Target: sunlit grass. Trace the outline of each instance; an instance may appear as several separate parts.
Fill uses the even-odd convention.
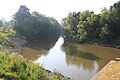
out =
[[[120,62],[118,61],[111,64],[108,64],[104,70],[103,68],[102,75],[101,73],[98,79],[99,80],[119,80],[120,74]],[[105,72],[104,73],[104,71],[105,71]]]

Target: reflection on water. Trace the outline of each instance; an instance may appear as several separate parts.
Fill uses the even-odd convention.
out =
[[[49,54],[48,53],[48,51],[44,49],[40,49],[38,50],[28,47],[24,47],[23,50],[22,55],[26,58],[30,60],[34,60],[40,56],[45,55]]]
[[[63,50],[67,53],[66,54],[73,56],[75,56],[87,59],[92,60],[99,60],[100,58],[96,56],[95,55],[88,52],[77,50],[77,47],[71,44],[66,44],[68,45],[64,45],[63,49],[64,48]]]
[[[23,48],[22,52],[22,55],[28,59],[31,60],[31,59],[34,60],[40,56],[45,55],[47,55],[50,48],[52,48],[55,44],[58,38],[56,38],[52,40],[48,40],[44,41],[46,40],[41,41],[37,42],[39,41],[35,42],[26,44],[27,45]]]
[[[37,42],[39,41],[35,42],[26,44],[26,47],[29,47],[36,50],[42,50],[40,49],[48,50],[54,46],[56,42],[56,40],[48,40],[50,41],[46,40],[48,41],[43,40],[45,41],[41,41]]]
[[[120,57],[120,49],[111,48],[109,47],[105,47],[94,45],[81,45],[75,44],[74,46],[78,47],[77,48],[77,50],[85,51],[93,54],[101,58],[101,59],[97,61],[98,64],[100,69],[106,65],[109,61],[116,58],[116,57]]]
[[[34,44],[33,43],[34,47],[33,49],[32,44],[31,45],[24,48],[24,54],[30,54],[25,56],[26,57],[30,57],[28,56],[36,55],[36,59],[38,56],[38,58],[35,62],[39,63],[43,67],[46,69],[51,70],[49,71],[54,71],[54,70],[64,75],[65,76],[69,77],[74,80],[89,80],[91,78],[104,66],[112,59],[115,59],[116,57],[120,57],[120,49],[108,48],[100,46],[91,45],[87,45],[71,44],[66,44],[63,46],[64,41],[62,37],[60,37],[56,43],[57,44],[52,44],[55,46],[46,48],[48,46],[44,47],[43,48],[41,44]]]

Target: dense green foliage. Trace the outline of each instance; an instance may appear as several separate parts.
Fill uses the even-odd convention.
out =
[[[1,79],[10,80],[68,80],[68,79],[63,77],[59,74],[53,73],[48,72],[36,64],[33,63],[29,61],[26,61],[22,56],[17,53],[16,55],[16,53],[9,55],[10,54],[5,54],[5,52],[0,52],[0,79],[3,78]]]
[[[10,39],[10,37],[14,37],[16,35],[15,31],[11,30],[13,29],[6,30],[2,30],[0,27],[0,50],[3,48],[11,47],[15,47],[12,45],[16,43],[14,42]]]
[[[14,17],[15,23],[14,28],[19,35],[20,33],[20,35],[25,37],[27,40],[32,41],[38,39],[42,39],[42,40],[46,39],[44,40],[50,39],[54,37],[57,37],[61,35],[61,31],[62,29],[60,25],[57,20],[51,17],[47,17],[44,15],[37,13],[39,12],[34,11],[31,13],[30,13],[28,8],[25,6],[20,6],[20,10],[19,8],[18,12],[15,13]]]
[[[38,66],[33,65],[35,64],[26,63],[23,58],[19,55],[13,55],[9,56],[8,54],[0,54],[0,66],[1,64],[0,69],[0,76],[3,78],[9,80],[7,79],[11,80],[15,79],[20,80],[26,80],[24,79],[31,80],[36,80],[40,79],[40,75],[43,76],[43,75],[40,71],[40,67]]]
[[[62,23],[64,27],[64,32],[65,40],[70,40],[74,42],[96,42],[105,43],[103,42],[108,43],[112,43],[116,42],[116,44],[120,44],[120,1],[116,3],[112,6],[111,6],[109,10],[105,8],[105,9],[102,10],[100,14],[96,14],[92,11],[87,10],[83,12],[77,12],[69,13],[67,17],[64,18]]]
[[[91,53],[83,51],[81,51],[77,49],[77,45],[73,44],[64,44],[63,47],[64,45],[64,50],[65,50],[67,55],[75,56],[78,57],[90,60],[97,60],[101,59],[101,58]]]
[[[4,26],[3,25],[3,22],[0,20],[0,27]]]
[[[12,38],[16,38],[16,34],[14,30],[10,29],[6,30],[8,29],[4,30],[3,28],[3,31],[0,27],[0,79],[5,80],[68,80],[68,79],[57,73],[53,73],[49,71],[44,70],[43,68],[36,64],[35,64],[31,61],[25,60],[22,55],[21,56],[18,51],[17,53],[14,47],[16,42],[13,40],[12,39]]]

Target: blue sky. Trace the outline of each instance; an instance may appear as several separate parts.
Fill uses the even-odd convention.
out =
[[[42,14],[45,14],[47,16],[53,17],[57,19],[59,21],[66,16],[67,16],[67,15],[70,11],[72,12],[76,12],[80,11],[81,12],[86,10],[95,11],[93,12],[98,13],[102,10],[101,9],[105,7],[108,8],[116,2],[120,1],[118,0],[1,0],[0,3],[0,18],[5,18],[6,20],[10,20],[12,15],[16,13],[14,12],[17,12],[20,6],[21,5],[25,5],[29,8],[31,12],[34,11],[36,11]]]

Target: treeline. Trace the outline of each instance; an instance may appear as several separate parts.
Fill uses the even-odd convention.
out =
[[[75,12],[71,13],[71,11],[68,15],[68,16],[63,19],[62,18],[62,23],[64,27],[64,32],[65,40],[69,41],[71,40],[73,42],[92,42],[107,43],[116,44],[120,44],[120,1],[116,3],[115,2],[113,6],[110,6],[110,9],[108,9],[104,8],[101,12],[100,14],[96,14],[92,11],[87,10],[83,12],[77,12],[77,13]]]
[[[59,24],[57,20],[52,17],[47,17],[44,15],[37,13],[39,12],[34,11],[31,13],[30,13],[28,8],[25,6],[20,6],[19,10],[15,14],[13,17],[15,21],[14,28],[18,34],[25,37],[27,39],[25,40],[31,41],[42,40],[46,40],[50,39],[49,40],[56,37],[57,38],[61,35],[62,29],[61,25]]]

